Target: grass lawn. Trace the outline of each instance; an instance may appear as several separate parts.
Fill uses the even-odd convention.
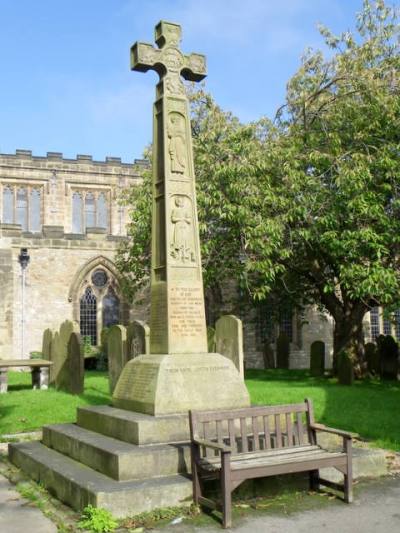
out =
[[[361,437],[372,441],[374,445],[393,450],[400,451],[400,382],[390,382],[382,383],[378,380],[356,382],[352,387],[338,385],[335,379],[310,378],[307,371],[255,370],[248,370],[246,374],[246,382],[253,403],[262,404],[274,404],[298,402],[309,396],[314,401],[316,420],[331,426],[359,433]],[[85,371],[85,394],[75,396],[50,389],[46,391],[33,391],[30,387],[30,373],[9,372],[9,393],[0,395],[0,435],[39,429],[43,424],[73,422],[76,418],[76,408],[81,405],[106,404],[110,402],[108,387],[107,372]]]

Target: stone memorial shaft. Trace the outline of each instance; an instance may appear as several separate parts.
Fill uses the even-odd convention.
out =
[[[181,27],[176,24],[162,21],[155,27],[155,38],[158,48],[150,44],[138,42],[131,48],[131,69],[142,72],[155,70],[160,78],[156,88],[156,99],[153,109],[152,249],[151,288],[150,354],[143,354],[128,363],[121,374],[113,395],[114,406],[154,415],[185,413],[189,409],[242,407],[249,405],[249,396],[243,381],[232,362],[219,354],[208,352],[197,211],[189,107],[184,85],[181,78],[192,81],[201,81],[206,75],[205,56],[198,54],[185,55],[180,51]]]
[[[156,89],[156,100],[153,111],[153,193],[152,238],[150,348],[151,353],[190,353],[207,352],[207,342],[195,187],[189,111],[188,101],[181,76],[187,80],[200,81],[206,76],[205,57],[199,54],[183,55],[178,47],[181,37],[181,26],[161,21],[155,28],[155,39],[159,49],[145,43],[136,43],[131,50],[131,69],[143,72],[152,69],[161,77]]]

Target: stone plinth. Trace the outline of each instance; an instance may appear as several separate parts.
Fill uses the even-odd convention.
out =
[[[250,400],[248,392],[234,364],[228,359],[217,353],[201,353],[197,354],[156,354],[142,355],[128,362],[121,375],[114,392],[113,399],[113,406],[151,415],[160,415],[186,413],[191,409],[205,410],[210,409],[224,409],[246,407],[250,405]]]

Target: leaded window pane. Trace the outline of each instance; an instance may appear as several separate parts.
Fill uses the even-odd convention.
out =
[[[383,331],[384,335],[391,335],[392,333],[392,323],[390,319],[386,318],[384,318],[383,321]]]
[[[30,231],[35,232],[39,232],[41,227],[41,197],[40,190],[36,189],[32,189],[30,195]]]
[[[95,198],[93,194],[91,193],[87,193],[85,199],[85,222],[86,228],[91,227],[96,227],[95,212]]]
[[[105,194],[101,193],[98,197],[97,202],[97,226],[100,228],[108,229],[108,209]]]
[[[400,309],[397,309],[394,314],[395,318],[395,335],[398,340],[400,340]]]
[[[82,197],[79,193],[75,192],[72,197],[72,233],[83,233],[82,212]]]
[[[16,206],[16,223],[21,225],[23,231],[28,231],[28,204],[27,189],[17,189]]]
[[[96,297],[93,293],[92,289],[89,286],[85,291],[84,295],[80,298],[80,330],[82,337],[90,337],[91,344],[96,346],[97,342],[97,301]]]
[[[119,323],[120,319],[120,301],[111,287],[110,286],[107,293],[103,299],[103,327],[108,327]]]
[[[14,193],[12,188],[8,187],[3,189],[3,223],[12,224],[14,221]]]
[[[372,339],[374,340],[379,336],[381,332],[380,328],[379,309],[379,307],[372,307],[370,311],[371,336]]]

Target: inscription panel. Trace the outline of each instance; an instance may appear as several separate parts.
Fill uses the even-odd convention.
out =
[[[185,346],[187,341],[193,341],[193,351],[199,351],[199,341],[201,346],[206,338],[205,315],[203,293],[202,287],[184,286],[170,287],[169,298],[169,313],[171,338],[179,346],[181,340]]]
[[[118,390],[116,391],[116,395],[119,399],[130,398],[132,394],[132,388],[134,391],[135,397],[140,398],[144,402],[152,402],[155,388],[155,381],[157,378],[159,366],[156,364],[146,363],[148,364],[136,365],[128,365],[122,374],[118,383]]]
[[[151,290],[151,310],[150,331],[151,353],[166,353],[167,349],[167,308],[166,285],[165,283],[154,283]]]

